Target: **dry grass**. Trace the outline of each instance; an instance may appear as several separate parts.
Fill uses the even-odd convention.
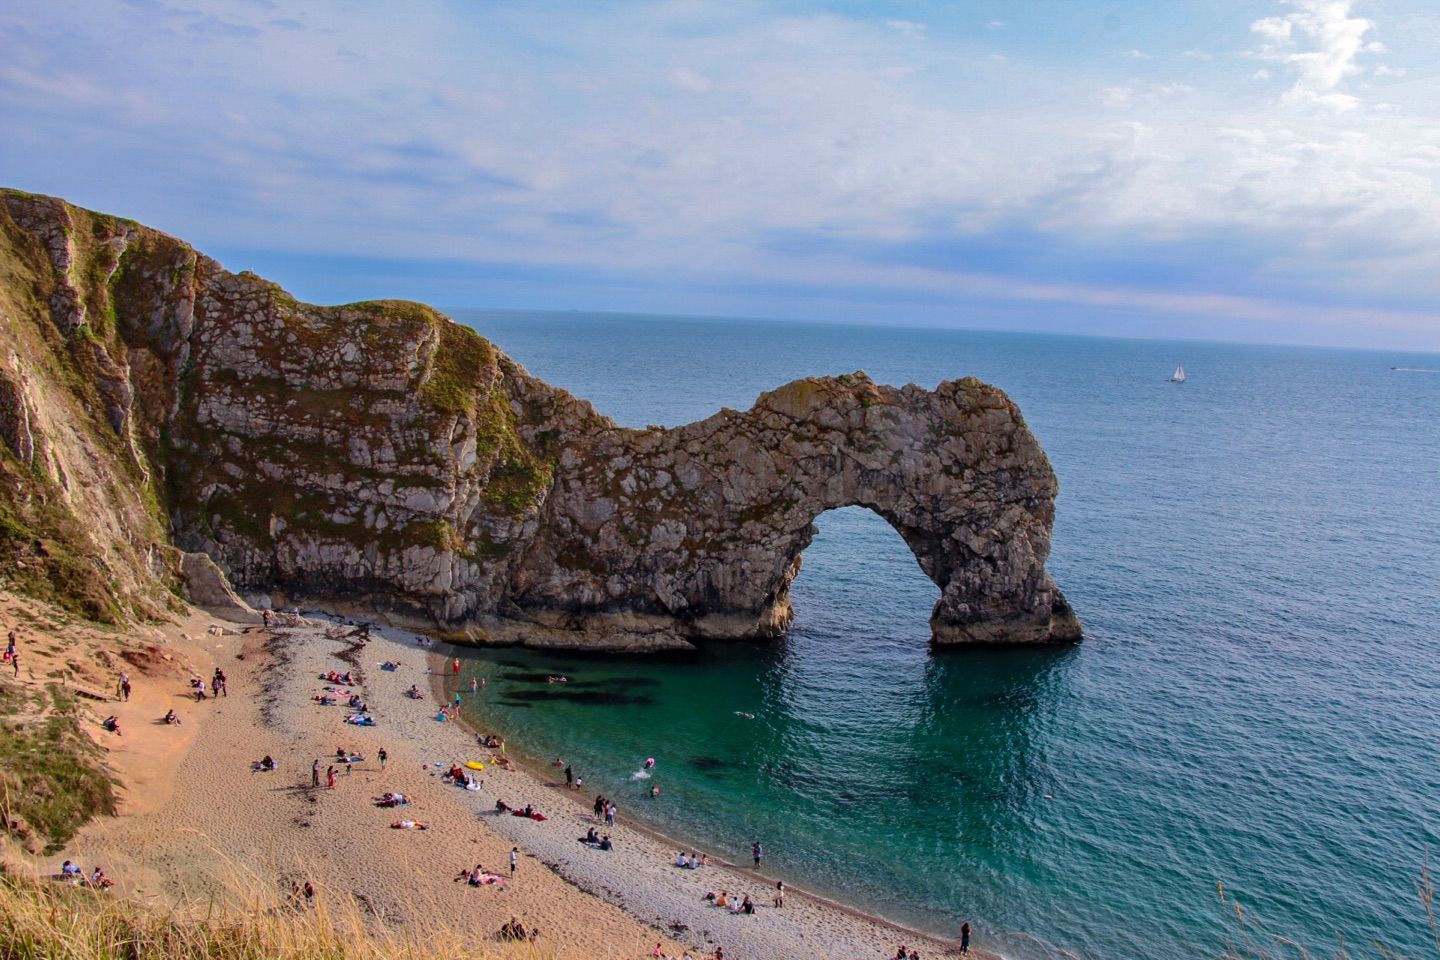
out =
[[[54,880],[34,881],[0,873],[0,960],[443,960],[462,957],[489,960],[548,960],[553,954],[543,944],[511,943],[459,927],[454,918],[438,917],[421,935],[387,929],[354,899],[323,890],[313,906],[283,902],[264,903],[254,892],[237,894],[239,906],[196,905],[186,909],[162,908]]]

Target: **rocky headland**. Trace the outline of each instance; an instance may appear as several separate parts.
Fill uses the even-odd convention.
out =
[[[791,621],[789,590],[821,511],[855,504],[876,511],[898,531],[942,593],[930,620],[937,644],[1054,642],[1080,639],[1080,622],[1045,569],[1058,484],[1018,408],[999,390],[970,377],[925,388],[878,386],[862,373],[800,380],[759,396],[754,406],[672,429],[623,429],[582,400],[537,379],[475,332],[418,303],[382,300],[328,308],[301,303],[254,273],[233,274],[173,236],[46,197],[4,190],[0,214],[0,585],[45,597],[99,621],[158,616],[188,595],[226,598],[228,589],[204,555],[250,600],[374,615],[454,640],[637,650],[687,647],[697,640],[776,637]]]

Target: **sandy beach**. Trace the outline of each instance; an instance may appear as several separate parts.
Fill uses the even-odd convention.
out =
[[[727,958],[893,957],[899,943],[936,957],[951,947],[788,887],[784,908],[773,908],[774,880],[746,869],[715,865],[691,871],[673,866],[678,845],[621,814],[613,829],[594,822],[591,793],[568,792],[559,773],[500,766],[464,724],[435,720],[449,665],[449,653],[403,631],[316,620],[269,630],[230,624],[197,613],[170,631],[154,628],[143,670],[130,670],[136,688],[129,702],[95,705],[120,719],[123,737],[97,732],[124,786],[120,816],[89,824],[62,853],[33,861],[38,872],[52,872],[65,857],[104,866],[124,895],[194,903],[270,894],[282,900],[293,882],[313,881],[321,897],[351,896],[384,924],[420,927],[440,922],[487,939],[511,916],[540,931],[540,951],[559,957],[649,957],[658,943],[667,956],[708,956],[721,946]],[[377,725],[348,725],[344,695],[329,707],[313,700],[330,686],[364,699]],[[191,694],[190,677],[209,677],[218,665],[229,677],[228,695],[197,702]],[[454,786],[441,777],[451,763],[484,762],[475,791]],[[734,914],[707,904],[705,893],[723,891],[755,902],[755,915]],[[505,880],[475,888],[454,878],[477,863]],[[590,825],[610,834],[616,849],[605,852],[578,842]],[[531,804],[547,818],[542,822],[495,812],[497,797],[515,808]],[[371,800],[388,791],[407,794],[413,803],[401,809],[377,808]],[[336,767],[336,786],[327,789],[326,772],[339,748],[364,760]],[[320,679],[327,671],[352,672],[349,688]],[[255,772],[251,764],[268,754],[278,762],[274,772]],[[397,819],[423,822],[428,829],[391,829]],[[178,727],[159,721],[170,707],[183,719]],[[510,877],[510,848],[519,849],[518,870]],[[312,764],[319,759],[320,787],[312,787]],[[412,684],[424,692],[420,700],[404,696]],[[381,747],[389,754],[383,771],[377,756]]]

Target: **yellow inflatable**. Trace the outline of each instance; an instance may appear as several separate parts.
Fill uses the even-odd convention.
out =
[[[477,761],[470,761],[466,763],[466,767],[476,770],[484,770],[484,763]]]

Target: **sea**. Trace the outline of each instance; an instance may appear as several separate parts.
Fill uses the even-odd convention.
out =
[[[692,655],[639,657],[560,655],[510,648],[467,653],[464,673],[488,680],[463,706],[470,721],[534,758],[564,757],[593,791],[684,841],[744,863],[759,840],[768,873],[926,931],[951,936],[968,919],[979,944],[1011,958],[1205,958],[1236,950],[1300,956],[1279,937],[1329,957],[1344,945],[1358,956],[1437,954],[1418,891],[1440,832],[1440,355],[658,316],[460,311],[454,313],[542,378],[586,398],[623,426],[680,425],[727,407],[747,409],[759,393],[800,377],[864,371],[880,383],[925,385],[973,374],[1004,389],[1021,407],[1061,482],[1049,568],[1086,625],[1083,644],[1049,649],[931,649],[927,617],[939,594],[886,521],[859,507],[822,513],[793,591],[795,626],[780,641],[711,645]],[[1189,375],[1183,385],[1167,382],[1178,363]]]

